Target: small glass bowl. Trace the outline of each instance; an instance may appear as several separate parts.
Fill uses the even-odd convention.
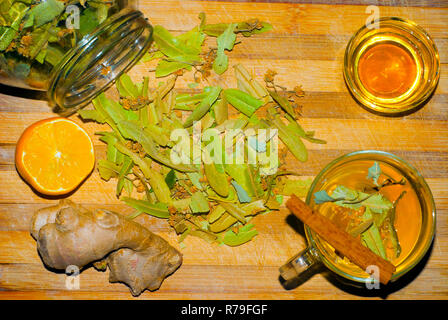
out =
[[[349,90],[357,101],[368,110],[381,115],[398,116],[411,113],[419,109],[431,96],[437,86],[440,75],[440,64],[438,51],[431,37],[419,26],[411,21],[395,17],[385,17],[378,20],[379,28],[371,28],[364,26],[356,32],[347,45],[344,60],[344,77]],[[407,91],[395,97],[387,98],[376,96],[367,90],[360,78],[358,70],[360,59],[366,51],[378,44],[394,44],[407,52],[415,62],[417,72],[415,80]]]

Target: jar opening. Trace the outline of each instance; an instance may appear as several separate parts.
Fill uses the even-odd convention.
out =
[[[99,94],[110,86],[117,77],[128,70],[139,60],[152,43],[152,27],[143,17],[141,12],[130,9],[126,9],[110,18],[94,32],[83,39],[78,44],[58,65],[52,72],[48,93],[49,101],[54,107],[54,111],[64,116],[70,115],[86,105]]]

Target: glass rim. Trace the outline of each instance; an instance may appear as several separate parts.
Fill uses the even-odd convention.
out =
[[[412,27],[415,30],[404,30],[409,34],[416,34],[412,31],[417,31],[420,36],[426,39],[428,43],[422,43],[423,46],[427,48],[434,60],[434,76],[428,89],[414,101],[411,101],[407,106],[399,108],[394,108],[383,103],[370,101],[364,95],[359,92],[354,84],[354,80],[349,70],[353,63],[351,62],[349,53],[358,37],[368,29],[367,25],[364,25],[359,29],[355,33],[350,39],[345,49],[344,56],[343,76],[349,90],[349,91],[356,101],[369,111],[378,114],[388,116],[399,116],[411,113],[421,108],[434,92],[438,84],[440,77],[440,59],[438,50],[431,36],[419,25],[415,22],[411,20],[394,16],[388,16],[377,19],[376,22],[380,25],[379,29],[381,29],[381,23],[388,22],[398,22]]]
[[[431,234],[420,253],[407,268],[397,273],[393,273],[391,281],[395,281],[415,267],[423,258],[425,256],[434,240],[436,229],[436,208],[433,195],[429,187],[424,178],[416,168],[400,157],[385,151],[371,150],[363,150],[359,151],[356,151],[345,154],[335,159],[325,166],[314,179],[309,189],[306,199],[306,203],[310,205],[315,186],[321,181],[322,176],[339,163],[344,160],[359,155],[376,155],[381,156],[395,160],[404,165],[418,178],[419,182],[425,190],[430,195],[429,202],[433,209],[432,212],[428,213],[432,217]],[[347,279],[360,283],[364,283],[370,278],[363,278],[351,275],[341,270],[324,256],[317,247],[316,242],[312,235],[312,231],[306,224],[304,227],[307,240],[310,246],[314,248],[320,259],[327,268],[339,275]]]
[[[54,107],[53,111],[63,116],[69,116],[85,106],[98,95],[106,90],[124,73],[134,66],[146,52],[152,42],[153,27],[143,17],[142,13],[132,8],[126,8],[113,15],[90,34],[85,37],[70,51],[65,56],[52,72],[49,87],[47,92],[47,96],[50,103]],[[144,42],[143,49],[133,53],[130,51],[125,58],[119,61],[117,65],[120,69],[109,79],[99,86],[92,92],[85,96],[83,91],[75,94],[81,97],[77,104],[66,105],[65,102],[66,93],[70,91],[71,86],[67,86],[65,80],[72,71],[78,60],[84,56],[85,51],[90,50],[97,39],[103,34],[108,32],[118,25],[126,25],[134,22],[139,23],[138,29],[133,30],[138,32],[128,33],[133,37],[132,41],[137,42],[140,38],[144,38]],[[79,82],[76,78],[71,85],[75,85]],[[72,76],[77,78],[77,75]]]

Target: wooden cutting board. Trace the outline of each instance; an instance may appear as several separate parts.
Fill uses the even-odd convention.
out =
[[[322,1],[183,1],[166,0],[160,1],[140,0],[140,8],[153,25],[161,24],[173,32],[187,31],[198,23],[198,13],[206,12],[209,23],[242,21],[254,17],[270,22],[275,26],[272,32],[246,39],[230,53],[230,64],[243,63],[261,80],[267,68],[278,71],[278,82],[289,89],[300,83],[307,94],[303,99],[303,117],[300,121],[307,130],[315,130],[317,136],[328,141],[327,145],[307,145],[310,151],[310,160],[304,164],[288,158],[288,165],[305,176],[313,177],[329,162],[339,156],[355,150],[374,149],[388,151],[402,157],[417,167],[426,179],[434,195],[437,208],[437,235],[431,251],[420,265],[404,281],[380,291],[354,290],[339,284],[324,270],[294,290],[284,290],[278,279],[278,268],[292,256],[305,247],[302,226],[286,209],[257,217],[255,221],[260,234],[251,242],[238,248],[208,245],[204,241],[190,237],[185,242],[183,266],[173,275],[165,280],[160,290],[142,294],[139,299],[366,299],[384,297],[391,299],[448,299],[448,75],[444,72],[448,62],[448,11],[446,1],[386,1],[386,6],[380,6],[380,16],[397,16],[414,20],[431,34],[439,50],[442,67],[440,82],[435,94],[426,106],[414,114],[401,118],[387,118],[374,115],[364,110],[354,102],[347,90],[342,77],[342,64],[344,49],[350,37],[367,19],[366,9],[369,2],[365,0],[335,1],[329,5]],[[66,290],[66,275],[49,272],[43,265],[36,251],[36,245],[29,233],[29,224],[33,211],[56,201],[36,196],[18,175],[14,166],[15,143],[24,129],[35,121],[53,116],[45,101],[23,98],[20,91],[11,92],[1,86],[0,103],[0,220],[0,299],[131,299],[131,295],[125,285],[108,283],[108,274],[88,269],[80,275],[80,290]],[[114,184],[101,181],[96,170],[70,199],[89,207],[101,206],[125,213],[133,212],[115,198]],[[166,222],[149,217],[138,217],[139,221],[178,247],[176,236]],[[84,126],[94,139],[98,158],[103,157],[106,148],[93,135],[103,127],[88,122]],[[229,72],[220,78],[212,78],[223,86],[235,86],[233,75]],[[136,79],[148,74],[149,65],[138,65],[131,72]],[[180,86],[188,84],[189,79],[178,82]],[[74,120],[81,122],[75,115]]]

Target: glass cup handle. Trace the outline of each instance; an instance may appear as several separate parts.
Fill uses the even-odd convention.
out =
[[[284,265],[279,268],[280,274],[284,280],[288,281],[300,278],[301,274],[308,270],[317,263],[321,262],[320,261],[317,254],[315,250],[311,245],[304,250],[300,252],[296,255],[290,259]]]

